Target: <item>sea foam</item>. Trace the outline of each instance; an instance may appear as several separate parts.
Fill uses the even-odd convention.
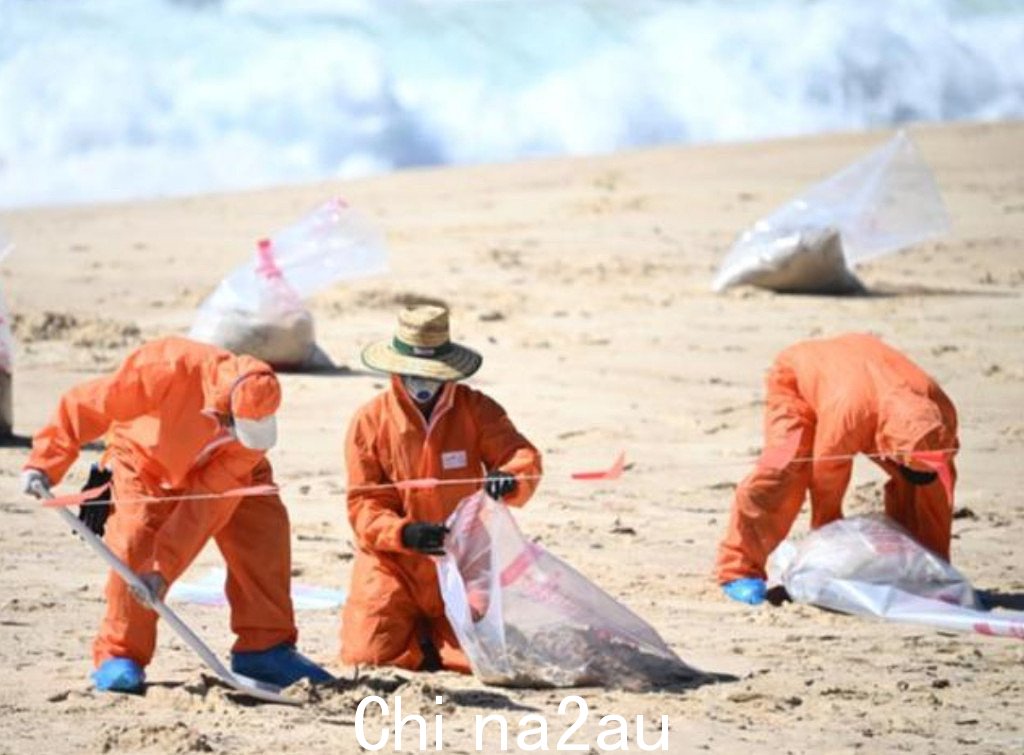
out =
[[[1024,3],[952,0],[817,0],[672,1],[666,0],[457,0],[321,1],[235,0],[109,0],[36,2],[0,0],[0,206],[115,200],[263,186],[331,177],[355,177],[409,166],[504,161],[547,155],[603,153],[640,145],[738,140],[883,126],[913,121],[990,120],[1024,116]]]

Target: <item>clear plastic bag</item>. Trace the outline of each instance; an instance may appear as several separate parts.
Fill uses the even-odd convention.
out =
[[[305,298],[340,281],[386,271],[386,251],[382,237],[363,216],[338,198],[325,203],[293,225],[260,242],[255,257],[249,262],[235,269],[200,306],[189,335],[193,339],[221,346],[237,353],[251,354],[279,367],[301,367],[309,364],[316,352],[313,318],[302,302]]]
[[[862,286],[850,269],[859,263],[882,256],[949,231],[949,220],[934,178],[908,135],[902,130],[886,144],[827,179],[815,185],[743,233],[727,255],[712,285],[716,292],[739,284],[752,284],[779,291],[842,293],[862,290]],[[835,233],[840,254],[818,240]]]
[[[14,349],[14,338],[11,326],[11,319],[6,300],[0,289],[0,373],[10,376],[13,371]]]
[[[13,368],[15,343],[11,325],[11,317],[5,298],[0,290],[0,437],[11,435],[13,426]],[[0,233],[0,263],[13,247]]]
[[[948,562],[923,547],[895,522],[880,514],[839,519],[810,533],[797,543],[785,540],[768,559],[769,584],[782,584],[792,600],[846,613],[924,625],[945,629],[1024,638],[1024,613],[983,611],[969,581]]]
[[[506,686],[559,687],[593,685],[640,689],[695,677],[699,674],[682,662],[652,627],[568,565],[522,535],[508,509],[480,492],[463,500],[449,520],[450,533],[446,541],[446,555],[437,561],[439,579],[447,616],[477,677],[487,683]]]

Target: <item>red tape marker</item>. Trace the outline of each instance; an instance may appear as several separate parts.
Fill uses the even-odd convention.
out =
[[[571,474],[571,478],[577,480],[611,480],[618,479],[622,474],[625,468],[625,453],[621,451],[613,465],[605,470],[575,472]]]

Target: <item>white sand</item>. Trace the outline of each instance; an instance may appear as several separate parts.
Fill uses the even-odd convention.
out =
[[[580,741],[596,742],[599,714],[670,716],[670,752],[1021,752],[1024,643],[870,622],[802,607],[751,609],[722,599],[710,572],[735,484],[759,448],[761,376],[775,353],[796,339],[857,329],[877,332],[933,373],[962,412],[959,506],[974,513],[955,522],[954,561],[980,588],[1000,591],[1005,603],[1024,608],[1024,456],[1024,162],[1024,123],[915,129],[914,136],[935,172],[954,220],[952,236],[858,270],[875,295],[850,299],[786,296],[743,290],[716,297],[708,289],[717,263],[738,231],[811,183],[855,159],[887,137],[886,133],[692,149],[665,148],[600,158],[404,173],[371,180],[149,203],[5,213],[0,224],[20,245],[3,267],[3,289],[18,320],[14,429],[28,436],[46,420],[62,389],[112,368],[139,340],[186,331],[198,301],[265,235],[339,192],[376,219],[393,249],[391,275],[336,288],[312,301],[318,341],[335,360],[354,368],[349,376],[286,375],[280,446],[271,455],[293,519],[294,574],[306,583],[347,588],[352,552],[344,508],[342,442],[349,415],[385,384],[358,367],[359,346],[391,332],[397,305],[420,296],[451,304],[456,336],[486,356],[475,384],[499,400],[544,453],[548,477],[520,519],[522,527],[654,624],[685,661],[739,677],[719,684],[647,694],[584,690],[593,713]],[[365,693],[390,688],[386,671],[299,709],[241,706],[201,680],[202,665],[165,631],[145,697],[96,694],[87,681],[90,639],[101,614],[104,569],[53,516],[20,495],[15,481],[26,450],[2,449],[0,651],[5,672],[0,690],[1,752],[357,752],[353,706]],[[534,708],[552,721],[551,750],[572,718],[555,713],[564,692],[486,689],[469,677],[417,675],[398,689],[407,708],[435,714],[434,693],[444,692],[447,752],[473,752],[472,716],[499,711],[514,720]],[[301,649],[339,672],[336,614],[300,613]],[[195,607],[182,613],[224,655],[231,641],[226,610]],[[850,511],[880,509],[881,473],[860,463],[847,500]],[[573,482],[569,472],[608,465],[624,449],[633,465],[615,485]],[[212,548],[201,556],[193,575],[220,561]],[[88,452],[64,489],[83,480]],[[613,534],[616,522],[637,534]]]

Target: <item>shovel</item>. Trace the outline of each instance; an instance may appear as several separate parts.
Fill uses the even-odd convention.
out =
[[[299,705],[298,701],[290,699],[281,694],[281,687],[234,673],[225,666],[199,636],[194,633],[174,611],[152,593],[146,584],[122,561],[113,553],[105,543],[71,512],[63,506],[55,511],[136,593],[149,596],[149,605],[206,664],[220,680],[234,689],[251,697],[268,702],[293,705]],[[52,493],[38,485],[33,490],[37,497],[43,499],[53,498]]]

